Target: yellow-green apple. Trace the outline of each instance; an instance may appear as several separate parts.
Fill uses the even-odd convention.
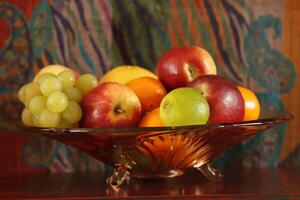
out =
[[[119,66],[118,66],[109,71],[100,78],[99,83],[108,82],[116,82],[120,83],[125,84],[130,81],[137,78],[145,76],[147,77],[151,77],[157,79],[157,76],[152,72],[146,69],[139,66],[123,65]]]
[[[141,115],[141,105],[139,100],[135,93],[131,89],[124,85],[119,83],[113,82],[107,82],[98,85],[94,88],[84,95],[81,105],[82,106],[83,114],[81,121],[81,127],[100,128],[132,127],[138,125]]]
[[[160,80],[168,90],[171,90],[180,87],[184,87],[191,82],[200,76],[206,74],[217,74],[216,66],[213,59],[209,53],[205,50],[199,47],[195,46],[187,46],[189,47],[177,48],[169,51],[163,54],[159,59],[156,66],[156,72]]]
[[[160,105],[160,117],[162,121],[165,126],[178,126],[197,125],[206,124],[209,118],[209,105],[207,101],[200,91],[194,88],[188,87],[182,87],[173,90],[166,95],[163,99]]]
[[[242,96],[238,88],[234,83],[223,77],[219,75],[204,75],[199,77],[187,86],[195,88],[202,92],[204,96],[207,100],[210,108],[210,115],[208,123],[212,124],[223,123],[230,123],[239,122],[243,121],[244,113],[244,101]]]

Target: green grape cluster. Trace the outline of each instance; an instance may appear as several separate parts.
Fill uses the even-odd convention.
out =
[[[87,74],[81,75],[77,80],[71,71],[66,70],[56,75],[49,73],[45,73],[39,76],[35,82],[31,82],[21,87],[18,93],[18,97],[25,107],[22,112],[21,117],[23,124],[27,126],[45,127],[49,127],[70,128],[79,122],[82,116],[82,110],[80,104],[84,94],[96,86],[97,80],[95,76],[91,74]]]

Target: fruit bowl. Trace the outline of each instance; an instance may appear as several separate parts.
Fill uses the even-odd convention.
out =
[[[68,145],[74,147],[103,162],[114,167],[114,171],[111,177],[107,179],[108,184],[113,187],[118,187],[131,177],[136,178],[162,178],[179,176],[185,172],[188,168],[195,168],[212,181],[217,180],[221,177],[221,173],[217,170],[213,169],[210,164],[214,159],[231,147],[256,134],[293,118],[292,114],[283,114],[270,117],[262,118],[258,120],[227,124],[195,125],[191,126],[171,127],[120,128],[116,129],[75,128],[48,128],[24,127],[27,131],[35,132]]]

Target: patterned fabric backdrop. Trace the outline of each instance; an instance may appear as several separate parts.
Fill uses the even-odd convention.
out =
[[[241,166],[276,166],[281,163],[286,164],[300,165],[300,137],[298,133],[299,125],[297,117],[299,113],[297,72],[300,65],[299,55],[300,49],[300,2],[296,0],[169,0],[158,0],[47,0],[0,0],[0,124],[1,128],[0,133],[0,174],[19,172],[68,172],[78,170],[102,170],[106,168],[103,164],[70,147],[20,130],[16,126],[20,120],[21,104],[17,101],[16,94],[19,87],[32,80],[36,72],[44,66],[53,63],[65,65],[81,73],[86,72],[92,73],[99,77],[110,69],[121,64],[138,65],[154,71],[157,59],[168,49],[189,45],[198,45],[208,50],[215,59],[219,73],[227,77],[236,83],[250,88],[256,91],[262,104],[263,112],[277,112],[292,111],[296,118],[293,122],[268,130],[266,134],[259,134],[225,153],[214,163],[218,166],[236,165]]]

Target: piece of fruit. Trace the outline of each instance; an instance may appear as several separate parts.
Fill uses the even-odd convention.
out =
[[[57,124],[57,128],[72,128],[73,126],[73,125],[61,119],[58,125]]]
[[[163,98],[167,93],[166,90],[160,81],[151,77],[139,77],[128,82],[126,85],[127,86],[133,90],[138,97],[140,101],[142,108],[143,112],[148,112],[158,107],[159,107],[160,104]]]
[[[66,87],[68,88],[63,88],[63,93],[67,96],[68,100],[70,100],[74,101],[78,103],[80,103],[83,97],[82,91],[79,88],[75,87]]]
[[[259,118],[260,114],[260,103],[255,93],[251,90],[247,88],[240,86],[238,86],[238,88],[242,95],[244,100],[244,104],[245,110],[244,114],[243,121],[256,120]]]
[[[160,116],[162,121],[165,126],[178,126],[197,125],[206,124],[208,120],[210,111],[208,103],[204,97],[199,90],[193,88],[183,87],[182,88],[178,88],[168,93],[163,99],[160,105]]]
[[[204,96],[207,100],[210,108],[210,112],[209,123],[213,124],[224,123],[232,123],[239,122],[243,121],[244,113],[244,101],[242,96],[239,90],[235,84],[221,76],[217,75],[202,75],[187,86],[195,88],[202,92]]]
[[[32,118],[33,126],[38,127],[40,127],[39,118],[40,120],[40,115],[33,115]]]
[[[81,104],[83,113],[81,124],[82,127],[100,128],[126,127],[130,127],[137,126],[140,119],[141,113],[141,105],[139,100],[135,93],[131,89],[124,85],[119,83],[113,82],[109,82],[100,84],[86,94],[85,94]]]
[[[49,109],[45,108],[40,114],[38,119],[38,123],[40,127],[57,127],[61,119],[61,115],[58,113],[51,112]]]
[[[163,54],[159,59],[157,63],[156,70],[159,79],[168,90],[171,90],[180,87],[184,87],[191,82],[200,76],[206,74],[217,74],[216,66],[213,59],[209,53],[205,50],[199,47],[195,46],[189,46],[187,47],[179,48],[171,50]]]
[[[56,75],[57,75],[63,71],[67,70],[72,72],[74,75],[76,79],[79,75],[76,71],[72,69],[62,65],[54,64],[52,65],[50,65],[46,66],[39,70],[37,74],[36,74],[34,79],[33,82],[37,82],[37,81],[39,77],[40,76],[45,73],[50,73]]]
[[[49,72],[45,73],[44,73],[39,76],[35,82],[36,82],[40,84],[48,77],[52,76],[53,77],[57,77],[55,75]]]
[[[75,77],[73,73],[71,71],[67,70],[65,71],[60,72],[57,76],[61,83],[63,88],[70,87],[74,86],[75,82]]]
[[[63,93],[59,91],[57,91],[52,93],[48,96],[46,104],[48,109],[52,112],[57,113],[63,112],[67,107],[68,105],[68,101],[67,96]]]
[[[73,101],[69,101],[67,108],[62,112],[62,119],[66,122],[70,124],[74,124],[78,122],[79,122],[80,118],[81,120],[82,114],[82,110],[79,104]]]
[[[42,95],[39,84],[31,82],[23,86],[19,91],[18,95],[19,99],[24,105],[28,106],[31,99],[35,97],[36,96]]]
[[[31,114],[36,115],[40,114],[40,113],[46,106],[47,98],[44,96],[36,96],[30,100],[28,108],[30,110]]]
[[[152,72],[144,68],[138,66],[122,65],[123,66],[118,66],[112,69],[102,76],[99,81],[100,83],[107,82],[117,82],[123,84],[124,84],[136,78],[145,76],[150,77],[157,79],[156,75]]]
[[[54,76],[50,76],[46,77],[43,81],[43,82],[40,83],[40,89],[43,95],[47,96],[52,93],[57,91],[61,91],[62,89],[62,85],[58,78]]]
[[[77,126],[81,118],[81,108],[79,104],[83,97],[83,93],[75,84],[76,81],[73,73],[69,70],[64,69],[56,75],[54,73],[46,72],[40,74],[36,81],[27,84],[21,87],[18,93],[18,98],[26,107],[22,114],[22,118],[23,124],[39,127],[54,127],[67,128]],[[82,88],[84,90],[90,89],[93,85],[97,84],[97,79],[92,75],[88,75],[79,80],[79,84]]]
[[[80,76],[76,81],[75,86],[80,89],[83,93],[84,94],[85,94],[96,86],[98,82],[96,77],[94,75],[90,74],[84,74]]]
[[[21,117],[23,124],[27,126],[32,126],[34,125],[32,119],[33,116],[32,115],[28,108],[24,108],[22,112]]]
[[[25,86],[27,85],[23,85],[19,90],[18,93],[18,97],[19,101],[25,105],[26,99],[25,100],[25,95],[24,90],[25,92]]]
[[[160,117],[160,109],[159,107],[145,114],[141,120],[139,124],[140,127],[159,127],[164,126],[164,125]]]

